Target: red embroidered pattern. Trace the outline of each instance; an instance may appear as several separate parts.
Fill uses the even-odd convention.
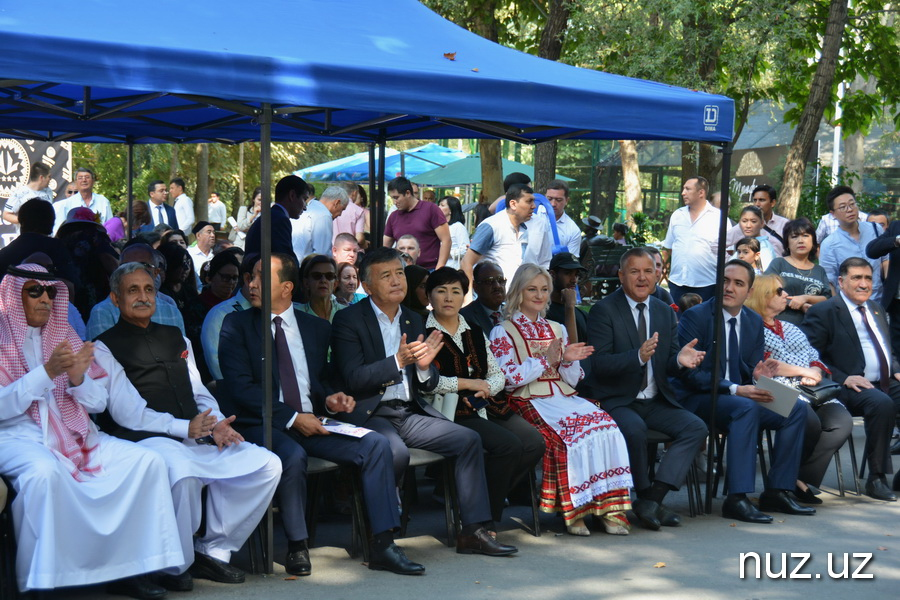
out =
[[[589,489],[591,485],[614,476],[619,476],[631,473],[630,466],[628,467],[615,467],[601,473],[592,474],[589,481],[584,482],[580,485],[572,486],[569,489],[570,493],[576,493],[585,491]]]
[[[558,421],[559,431],[560,436],[568,446],[585,437],[595,430],[617,427],[610,416],[604,411],[599,411],[584,415],[566,416]]]
[[[504,336],[496,339],[491,342],[491,351],[496,356],[505,356],[514,348],[508,338]]]

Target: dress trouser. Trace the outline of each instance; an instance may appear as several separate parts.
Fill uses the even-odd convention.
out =
[[[806,431],[804,441],[803,456],[798,478],[802,481],[817,487],[821,485],[822,480],[835,452],[843,445],[852,433],[853,422],[852,417],[847,410],[841,403],[832,401],[824,404],[815,410],[807,403]]]
[[[778,490],[793,490],[796,484],[803,448],[803,443],[807,415],[805,402],[798,400],[788,417],[783,417],[748,398],[727,394],[718,395],[716,415],[717,428],[728,433],[726,453],[726,483],[729,494],[752,493],[755,489],[757,445],[760,429],[777,430],[768,476],[769,482],[768,488]],[[711,398],[709,393],[695,395],[687,404],[697,406],[696,414],[707,421],[711,407]]]
[[[698,416],[683,408],[672,406],[664,398],[658,397],[650,400],[636,400],[628,406],[621,406],[607,411],[615,421],[626,440],[634,485],[636,490],[643,490],[650,487],[647,439],[647,430],[652,429],[670,436],[673,440],[666,452],[655,474],[655,480],[668,485],[674,489],[679,489],[683,484],[695,456],[701,449],[708,432],[706,425]]]
[[[491,519],[481,440],[477,433],[443,418],[423,414],[409,405],[393,408],[382,403],[364,426],[380,433],[388,439],[393,456],[395,481],[399,482],[409,464],[409,448],[418,448],[434,452],[443,456],[455,458],[455,471],[462,526],[487,522]]]
[[[866,435],[865,455],[868,462],[870,476],[894,473],[890,456],[890,443],[896,414],[900,407],[900,382],[892,378],[889,388],[889,394],[885,394],[876,383],[874,388],[856,392],[844,386],[838,398],[853,416],[863,416]]]
[[[353,464],[361,468],[363,494],[373,533],[380,533],[399,527],[399,518],[396,508],[395,484],[391,476],[391,459],[389,442],[380,435],[370,433],[361,438],[336,435],[304,437],[298,432],[273,429],[272,451],[282,460],[282,477],[276,493],[286,534],[289,541],[300,541],[308,538],[306,522],[308,456],[313,456],[341,464]],[[241,428],[241,433],[247,441],[262,444],[263,426]]]
[[[517,481],[542,458],[545,447],[543,438],[537,430],[518,415],[512,414],[508,420],[482,418],[476,415],[459,419],[456,423],[475,432],[480,436],[484,453],[485,472],[492,519],[496,522],[501,521],[505,498]]]

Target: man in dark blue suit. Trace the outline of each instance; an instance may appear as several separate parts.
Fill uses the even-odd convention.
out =
[[[408,447],[421,448],[455,459],[455,471],[463,529],[457,539],[457,552],[504,556],[517,552],[515,547],[499,543],[487,530],[491,518],[480,437],[474,431],[451,422],[423,400],[421,392],[433,390],[438,382],[439,374],[432,361],[443,344],[443,334],[436,330],[425,340],[422,317],[400,305],[408,290],[400,253],[396,250],[382,247],[366,254],[360,267],[360,279],[369,298],[336,313],[333,320],[332,339],[332,356],[349,392],[358,398],[355,408],[345,420],[375,430],[387,437],[391,444],[397,481],[401,478],[409,462]]]
[[[288,552],[285,567],[288,572],[297,575],[309,575],[311,571],[307,543],[308,536],[305,521],[307,455],[343,464],[353,464],[361,470],[363,495],[374,537],[369,568],[409,575],[424,574],[424,567],[409,560],[393,540],[393,531],[399,527],[394,479],[391,469],[391,449],[387,439],[373,431],[359,438],[347,435],[331,434],[322,426],[321,416],[352,412],[356,404],[351,396],[332,390],[326,376],[326,357],[330,326],[327,321],[294,309],[291,299],[298,272],[297,263],[288,255],[274,253],[272,257],[272,329],[276,358],[273,370],[272,449],[282,461],[282,479],[276,492],[288,541]],[[248,440],[262,445],[265,431],[262,419],[263,385],[261,312],[262,261],[257,261],[249,287],[251,309],[230,314],[224,320],[220,337],[220,363],[224,377],[219,387],[223,402],[237,417],[233,426]]]
[[[174,208],[166,203],[168,194],[168,190],[165,184],[162,180],[156,180],[148,183],[148,192],[149,198],[148,207],[152,220],[152,224],[155,226],[162,224],[168,225],[174,229],[178,229],[177,216]],[[185,236],[191,232],[184,232]]]
[[[309,187],[303,179],[294,175],[290,175],[283,178],[275,185],[275,203],[271,208],[271,227],[270,242],[272,252],[287,254],[299,263],[298,259],[295,255],[292,242],[292,227],[290,219],[296,219],[302,214],[306,206],[306,201],[308,197]],[[256,219],[248,231],[245,241],[245,250],[247,254],[261,254],[261,219]]]
[[[681,347],[678,342],[676,321],[673,309],[651,295],[656,282],[656,272],[653,255],[644,248],[634,248],[622,254],[618,273],[622,287],[593,306],[587,319],[588,333],[586,342],[596,348],[590,359],[592,372],[583,384],[585,396],[593,399],[612,416],[626,440],[637,499],[632,508],[645,527],[657,531],[661,525],[674,526],[680,525],[680,517],[662,504],[667,492],[680,488],[695,457],[700,450],[707,435],[707,427],[699,417],[683,408],[677,401],[667,376],[680,377],[685,369],[698,367],[706,354],[694,350],[696,339]],[[649,476],[647,437],[648,428],[670,435],[672,440],[651,483]]]
[[[890,333],[892,350],[895,356],[900,354],[900,298],[897,297],[900,290],[900,221],[893,221],[883,234],[870,242],[866,248],[866,254],[869,258],[874,259],[889,255],[889,266],[882,293],[881,304],[887,312],[890,320]]]
[[[896,496],[887,486],[886,475],[893,472],[889,449],[892,428],[900,403],[900,367],[890,349],[887,324],[881,306],[869,300],[873,289],[871,265],[862,257],[850,257],[839,266],[839,293],[828,300],[815,305],[808,310],[801,326],[811,345],[819,351],[821,359],[831,371],[833,380],[845,386],[838,398],[854,416],[864,416],[866,436],[865,456],[870,470],[865,493],[878,500],[896,501]],[[894,490],[900,489],[900,479],[894,478]]]
[[[777,363],[771,359],[764,362],[764,336],[762,320],[758,314],[742,306],[753,286],[754,271],[745,261],[732,260],[727,263],[723,274],[724,286],[723,313],[715,316],[715,300],[711,299],[685,312],[677,325],[681,345],[697,339],[696,349],[707,353],[699,368],[686,372],[682,378],[683,388],[679,400],[684,407],[707,421],[711,408],[711,395],[715,365],[713,364],[714,318],[724,319],[724,334],[716,415],[717,425],[728,431],[726,483],[728,494],[722,508],[723,517],[756,523],[770,523],[773,517],[761,512],[747,499],[746,494],[754,491],[757,441],[761,428],[778,430],[772,455],[767,488],[760,496],[759,506],[761,510],[800,515],[815,515],[815,509],[797,504],[786,492],[795,488],[801,458],[806,416],[806,405],[799,399],[788,417],[782,417],[762,405],[773,400],[772,395],[754,384],[761,376],[774,376]]]

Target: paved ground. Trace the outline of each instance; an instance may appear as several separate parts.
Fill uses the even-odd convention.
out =
[[[278,564],[274,576],[249,576],[246,584],[235,587],[198,580],[194,593],[170,593],[169,598],[212,599],[326,597],[330,600],[398,598],[507,598],[544,600],[581,598],[652,599],[840,599],[897,598],[900,582],[900,506],[850,494],[843,498],[833,495],[836,478],[833,466],[825,479],[825,501],[814,518],[778,515],[771,526],[736,523],[719,517],[720,499],[714,500],[714,514],[687,519],[687,496],[683,493],[671,497],[670,506],[686,515],[683,527],[656,532],[636,528],[629,537],[612,537],[596,531],[589,539],[564,535],[560,518],[542,515],[542,537],[533,537],[522,523],[530,523],[530,510],[512,506],[500,528],[502,540],[520,547],[518,556],[502,559],[458,555],[443,545],[443,509],[429,499],[430,485],[422,484],[423,501],[414,509],[408,537],[400,542],[411,558],[428,566],[425,577],[405,577],[367,570],[358,559],[349,558],[343,546],[349,542],[349,518],[330,517],[320,524],[318,546],[312,550],[313,575],[299,580],[287,578]],[[835,580],[829,576],[829,555],[833,571],[843,572],[845,556],[856,553],[872,556],[861,572],[873,578]],[[809,553],[811,557],[798,573],[812,576],[810,580],[767,577],[765,573],[765,553],[769,553],[772,572],[781,572],[783,552],[788,554],[789,572],[801,561],[791,553]],[[43,597],[92,599],[109,598],[100,588],[58,591]],[[739,555],[746,552],[757,552],[763,560],[762,576],[756,579],[752,561],[747,562],[747,577],[740,579]],[[855,431],[856,446],[861,452],[864,440],[861,421],[857,420]],[[849,456],[844,452],[845,479],[850,480]],[[283,556],[283,540],[276,541],[276,560]],[[851,556],[851,574],[862,561]],[[246,564],[244,554],[235,557],[235,563]]]

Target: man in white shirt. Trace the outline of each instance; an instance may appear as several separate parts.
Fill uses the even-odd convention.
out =
[[[685,293],[697,293],[704,300],[711,298],[715,291],[720,211],[708,203],[709,183],[705,178],[697,176],[686,180],[683,185],[682,196],[685,206],[678,209],[671,215],[669,225],[662,249],[664,261],[669,264],[669,286],[672,297],[675,302]]]
[[[577,259],[580,257],[581,231],[575,221],[566,214],[565,209],[569,200],[569,188],[565,181],[559,180],[553,180],[548,184],[545,195],[553,208],[556,220],[560,245],[567,247],[569,252]],[[552,245],[552,232],[548,230],[548,234]]]
[[[174,207],[177,217],[178,228],[186,234],[192,230],[195,222],[195,214],[192,199],[185,194],[185,181],[179,177],[171,180],[169,188],[169,196],[174,198]]]
[[[319,198],[307,202],[306,210],[292,225],[292,241],[295,255],[301,260],[309,254],[320,254],[327,255],[331,252],[333,237],[333,220],[341,214],[349,203],[349,196],[341,186],[328,186]]]
[[[99,214],[101,223],[104,223],[113,216],[109,200],[104,196],[100,194],[94,193],[95,176],[91,170],[83,167],[76,170],[75,181],[79,193],[64,201],[65,207],[64,214],[68,214],[69,211],[74,208],[86,207],[96,214]],[[54,234],[62,223],[58,221],[55,225]]]
[[[215,243],[215,231],[212,225],[206,221],[198,221],[191,232],[196,235],[196,245],[189,247],[188,251],[194,263],[196,273],[199,278],[203,265],[213,258],[213,254],[212,250]]]
[[[216,231],[220,231],[224,228],[227,217],[227,210],[225,205],[220,199],[218,193],[212,192],[208,201],[208,217],[210,222]]]
[[[8,199],[2,213],[3,219],[10,223],[18,225],[18,210],[24,202],[33,198],[38,198],[53,203],[53,191],[48,187],[51,180],[49,167],[42,163],[33,163],[30,169],[28,183],[14,190]]]

